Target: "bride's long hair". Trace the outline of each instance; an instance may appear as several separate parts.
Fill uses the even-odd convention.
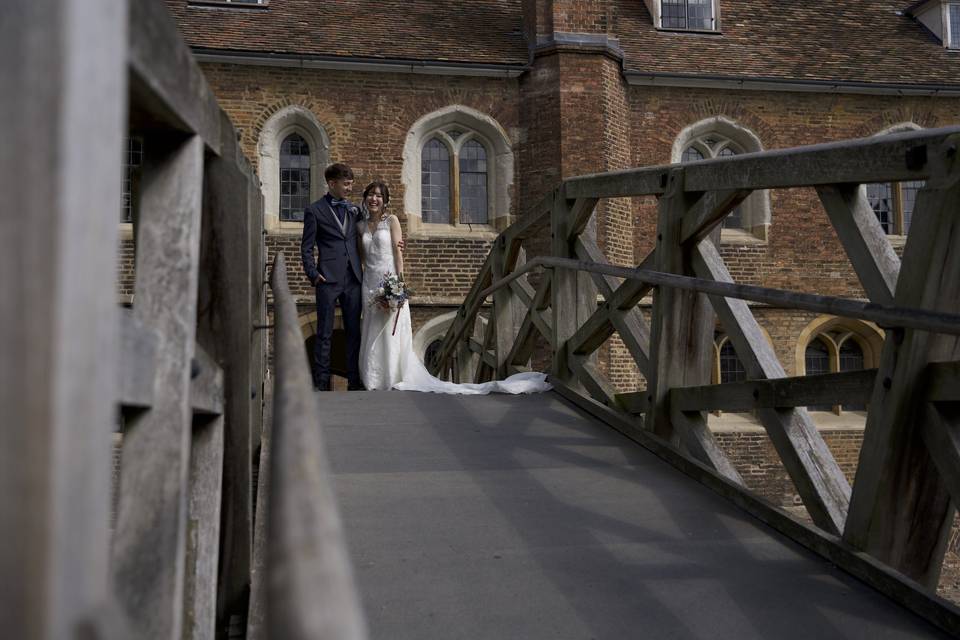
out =
[[[373,181],[365,187],[362,196],[361,209],[362,217],[365,222],[370,220],[371,214],[366,205],[366,198],[374,189],[379,188],[383,199],[383,203],[380,215],[383,216],[390,199],[389,189],[386,183],[382,181]]]

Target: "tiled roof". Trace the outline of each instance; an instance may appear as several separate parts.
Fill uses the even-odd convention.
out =
[[[522,9],[520,0],[271,0],[268,7],[253,9],[205,5],[188,6],[188,0],[165,0],[188,43],[195,47],[248,52],[423,60],[492,64],[527,64],[528,49],[522,34]]]
[[[960,85],[960,51],[949,51],[924,27],[909,17],[896,14],[910,7],[911,1],[875,0],[721,0],[721,36],[657,31],[643,0],[618,0],[618,30],[627,70],[655,73],[705,75],[745,78],[762,77],[788,80]]]

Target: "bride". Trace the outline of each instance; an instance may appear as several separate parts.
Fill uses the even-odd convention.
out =
[[[376,181],[366,187],[363,193],[363,206],[369,215],[362,225],[361,249],[364,268],[362,291],[364,305],[359,366],[362,380],[368,390],[386,390],[390,389],[457,394],[483,394],[498,392],[518,394],[545,391],[552,388],[543,373],[519,373],[504,380],[477,384],[457,384],[440,380],[430,375],[413,350],[411,318],[408,304],[402,305],[398,317],[395,309],[383,309],[373,302],[382,279],[386,273],[402,274],[404,265],[400,245],[402,234],[400,223],[397,217],[388,213],[389,189],[385,183]]]

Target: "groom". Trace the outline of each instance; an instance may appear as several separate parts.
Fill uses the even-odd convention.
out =
[[[336,303],[340,303],[346,339],[348,390],[364,390],[359,373],[359,354],[361,342],[362,277],[361,262],[358,253],[358,233],[359,209],[346,200],[352,191],[354,175],[350,167],[341,163],[335,163],[326,168],[324,175],[328,188],[328,194],[305,208],[301,253],[304,271],[315,288],[317,311],[317,333],[313,356],[312,371],[315,390],[330,391],[330,355]],[[313,247],[317,246],[318,262],[314,262]]]

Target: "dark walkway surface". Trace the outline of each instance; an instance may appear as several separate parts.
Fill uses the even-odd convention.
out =
[[[394,392],[364,393],[321,393],[325,438],[371,635],[377,640],[719,638],[943,638],[932,626],[755,520],[610,429],[582,415],[555,395],[463,397]]]

